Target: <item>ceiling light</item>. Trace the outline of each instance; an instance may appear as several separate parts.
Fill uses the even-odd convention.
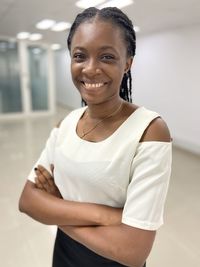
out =
[[[44,30],[47,29],[51,28],[55,23],[55,21],[53,20],[46,19],[44,20],[43,20],[39,22],[36,24],[36,28]]]
[[[71,27],[71,23],[67,22],[59,22],[54,25],[53,26],[51,29],[53,31],[63,31],[70,28]]]
[[[28,39],[30,35],[30,33],[28,32],[21,32],[17,34],[17,38],[23,40],[24,39]]]
[[[42,34],[38,33],[34,33],[30,35],[29,40],[34,41],[36,41],[42,39]]]
[[[104,2],[106,1],[104,0],[95,0],[97,1],[91,0],[81,0],[76,2],[76,6],[80,7],[78,8],[84,8],[82,9],[88,8],[90,7],[99,5],[103,3]]]
[[[139,32],[140,31],[140,27],[136,26],[134,26],[134,28],[135,32]]]
[[[61,45],[59,44],[52,44],[51,47],[52,50],[59,50],[61,47]]]
[[[97,7],[101,9],[102,8],[109,7],[113,7],[122,8],[130,5],[134,3],[134,1],[132,0],[122,0],[124,1],[120,0],[109,0],[111,1],[106,1],[106,3],[104,3],[101,5]]]

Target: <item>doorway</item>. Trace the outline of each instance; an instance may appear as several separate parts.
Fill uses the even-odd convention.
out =
[[[14,41],[0,40],[0,118],[10,118],[27,116],[48,115],[53,114],[55,110],[54,83],[53,56],[53,52],[48,45],[33,43],[22,41],[18,42]]]

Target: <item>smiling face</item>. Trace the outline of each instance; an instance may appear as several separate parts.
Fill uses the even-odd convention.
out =
[[[80,25],[74,34],[71,45],[71,70],[73,82],[79,91],[83,99],[89,104],[97,104],[109,101],[113,101],[114,98],[119,98],[119,94],[120,86],[124,73],[130,69],[132,61],[132,58],[127,56],[127,48],[120,29],[109,22],[104,22],[99,20],[95,20],[91,22],[85,22]]]

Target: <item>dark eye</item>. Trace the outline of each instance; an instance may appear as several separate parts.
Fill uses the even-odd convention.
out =
[[[105,62],[110,62],[114,61],[115,57],[114,56],[109,54],[106,54],[101,56],[101,60]]]
[[[77,62],[81,62],[85,60],[86,56],[82,53],[76,53],[73,55],[73,59]]]

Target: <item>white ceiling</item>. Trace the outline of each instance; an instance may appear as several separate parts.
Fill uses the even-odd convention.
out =
[[[67,21],[72,22],[76,14],[82,10],[75,6],[76,1],[68,0],[33,0],[0,0],[0,36],[15,37],[18,32],[23,31],[27,31],[32,33],[39,32],[44,33],[44,41],[53,43],[58,42],[65,46],[66,46],[66,40],[67,36],[66,32],[58,33],[59,32],[41,31],[36,29],[35,24],[39,21],[46,18],[52,19],[58,21]],[[182,27],[188,25],[196,24],[200,23],[200,0],[169,0],[165,1],[161,0],[135,0],[135,4],[124,8],[123,11],[133,20],[134,24],[141,28],[141,34],[147,34],[152,32],[165,30],[177,27]]]

